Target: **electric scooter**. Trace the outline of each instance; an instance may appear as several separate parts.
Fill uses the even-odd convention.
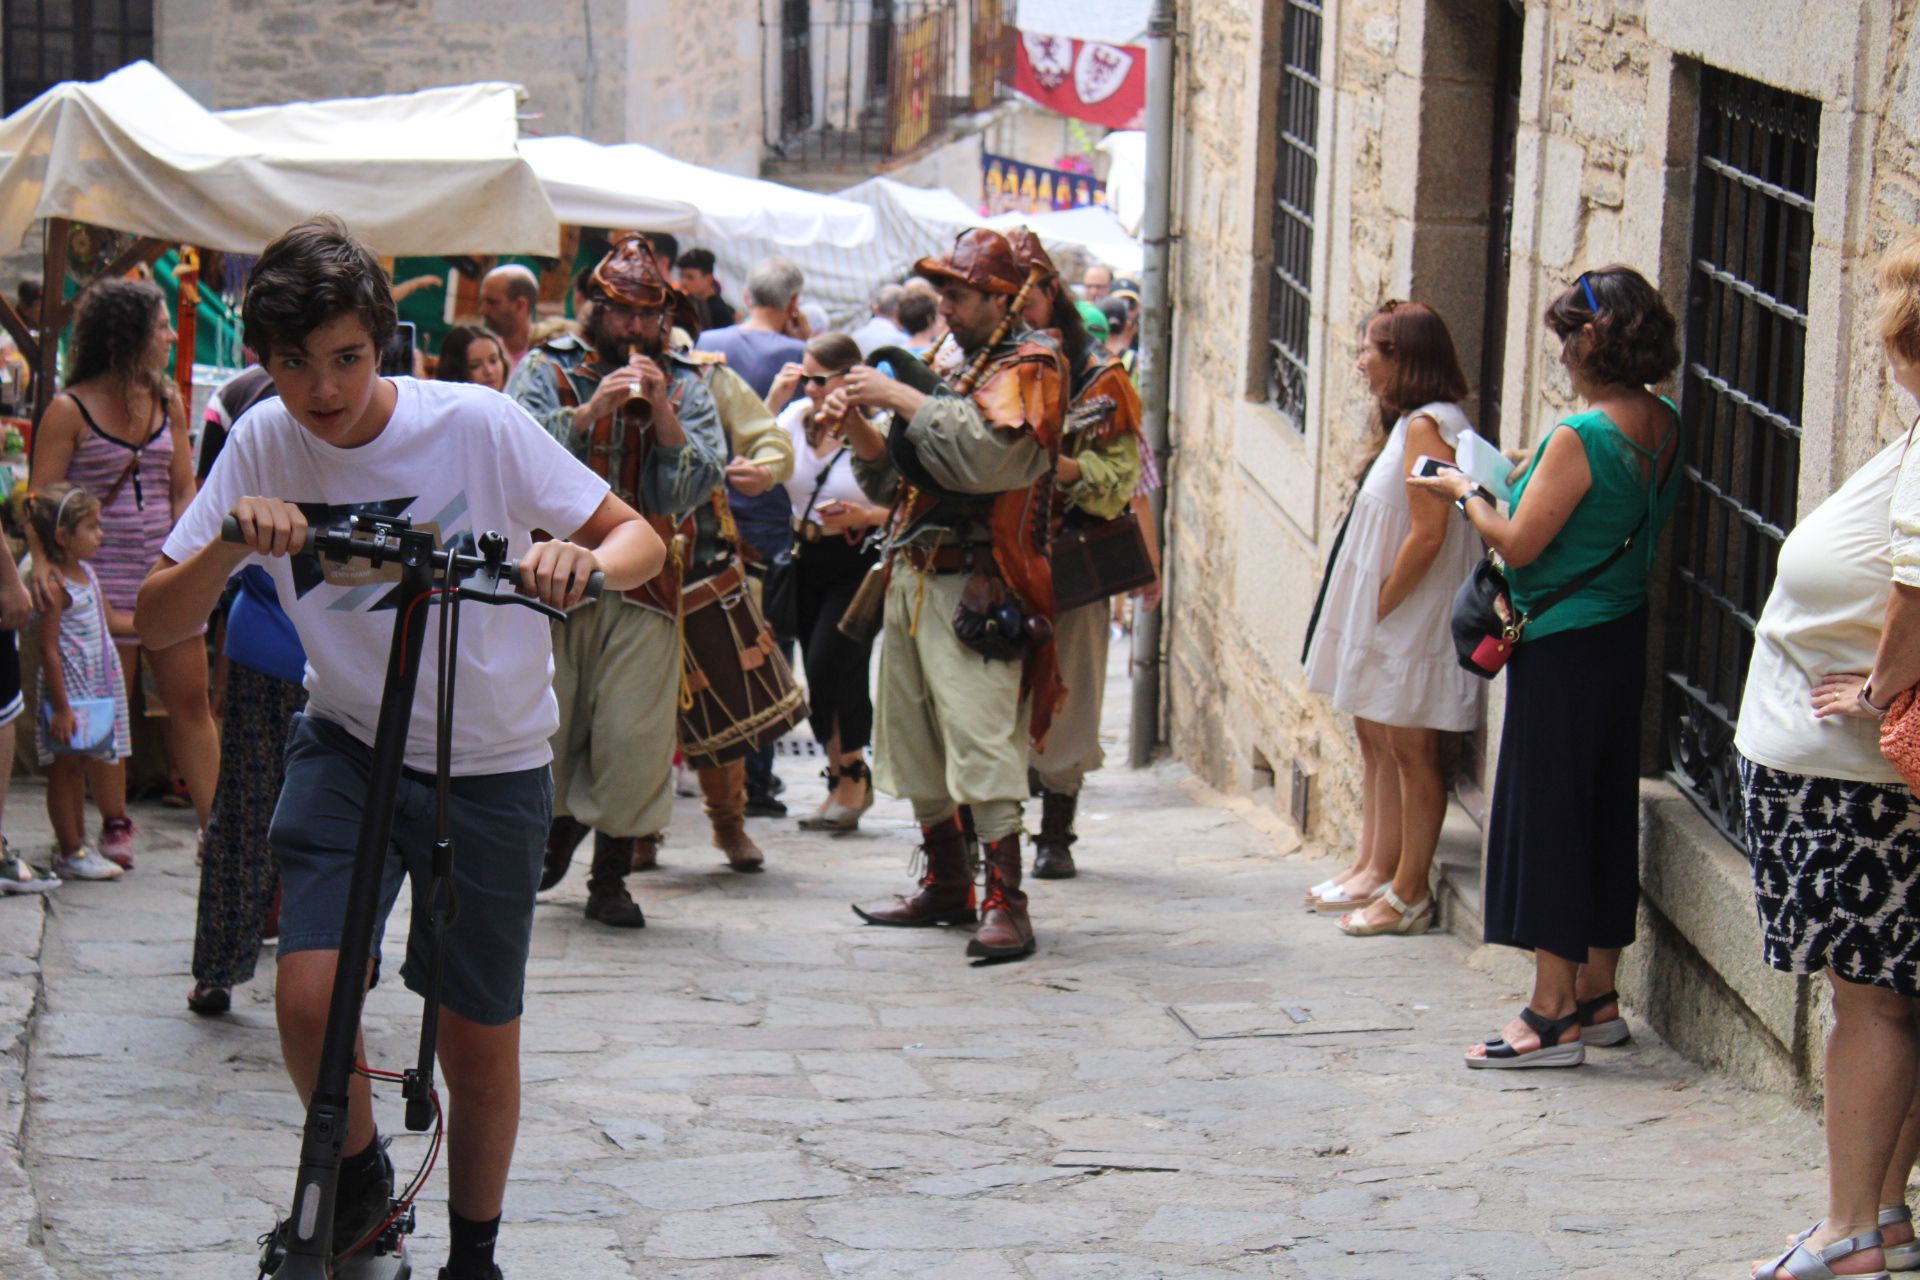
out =
[[[477,539],[478,556],[438,548],[434,531],[413,529],[405,517],[356,515],[343,527],[309,530],[306,548],[338,564],[359,560],[376,568],[398,565],[395,621],[316,1085],[307,1112],[290,1218],[262,1239],[261,1280],[408,1280],[413,1272],[405,1243],[414,1226],[413,1203],[441,1147],[442,1112],[433,1079],[443,936],[456,911],[451,874],[454,855],[450,823],[451,736],[460,602],[523,606],[564,622],[566,614],[518,592],[518,564],[506,560],[507,538],[491,531]],[[399,1074],[372,1071],[356,1062],[356,1043],[399,783],[426,633],[427,616],[419,607],[431,599],[440,604],[436,761],[437,816],[427,914],[429,973],[416,1067]],[[384,1221],[361,1241],[335,1243],[332,1237],[337,1184],[348,1120],[348,1084],[354,1072],[401,1084],[408,1131],[434,1131],[427,1156],[407,1187],[394,1196]],[[244,541],[237,521],[229,515],[222,529],[224,542]],[[596,571],[586,585],[587,598],[598,598],[603,581]]]

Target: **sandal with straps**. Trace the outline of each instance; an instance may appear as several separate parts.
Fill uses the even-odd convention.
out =
[[[1770,1262],[1762,1263],[1753,1273],[1754,1280],[1775,1280],[1782,1269],[1795,1280],[1890,1280],[1886,1270],[1842,1276],[1832,1270],[1831,1263],[1860,1251],[1882,1245],[1881,1233],[1877,1227],[1859,1235],[1836,1241],[1817,1251],[1809,1246],[1808,1241],[1821,1224],[1817,1223],[1804,1232],[1782,1253]]]
[[[830,793],[828,803],[820,813],[799,819],[799,826],[801,830],[846,833],[858,830],[860,818],[876,803],[870,769],[864,760],[857,760],[826,774],[831,782],[834,777],[865,783],[864,802],[858,807],[847,805],[832,799]]]
[[[1609,991],[1590,999],[1576,1002],[1576,1012],[1582,1027],[1581,1040],[1587,1045],[1597,1047],[1613,1047],[1626,1043],[1630,1038],[1630,1031],[1624,1017],[1617,1014],[1615,1018],[1602,1022],[1593,1021],[1594,1013],[1610,1004],[1619,1005],[1618,991]]]
[[[1432,894],[1411,906],[1403,900],[1389,887],[1380,898],[1398,917],[1388,924],[1376,926],[1365,923],[1364,910],[1350,912],[1339,919],[1338,924],[1343,933],[1352,937],[1366,937],[1386,935],[1399,935],[1408,936],[1426,933],[1433,923],[1434,899]]]
[[[1883,1244],[1886,1267],[1889,1273],[1920,1271],[1920,1236],[1901,1244]],[[1880,1210],[1876,1224],[1883,1229],[1913,1222],[1913,1213],[1905,1204]]]
[[[1524,1006],[1518,1016],[1540,1039],[1540,1048],[1526,1052],[1517,1051],[1502,1037],[1493,1037],[1485,1041],[1485,1057],[1466,1056],[1465,1063],[1469,1069],[1517,1069],[1577,1067],[1585,1061],[1585,1045],[1579,1038],[1564,1044],[1558,1042],[1566,1031],[1579,1023],[1577,1012],[1558,1019],[1549,1019]]]

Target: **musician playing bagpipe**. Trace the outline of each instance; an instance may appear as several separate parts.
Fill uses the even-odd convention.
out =
[[[651,866],[670,815],[672,760],[686,688],[681,616],[702,599],[721,596],[737,568],[722,484],[728,447],[712,396],[694,367],[668,350],[673,324],[698,329],[688,301],[661,276],[645,238],[628,235],[613,247],[591,274],[584,344],[553,344],[530,351],[509,383],[508,393],[647,518],[670,548],[666,569],[643,587],[591,606],[555,634],[555,689],[562,721],[554,740],[554,816],[541,884],[546,888],[563,878],[575,849],[590,831],[595,836],[586,916],[611,927],[641,927],[645,918],[623,884],[630,869]]]
[[[1053,540],[1056,595],[1055,642],[1067,696],[1042,746],[1036,746],[1030,759],[1040,785],[1043,818],[1035,843],[1033,874],[1040,879],[1065,879],[1077,874],[1072,852],[1078,795],[1085,775],[1104,763],[1099,736],[1110,634],[1109,599],[1140,583],[1127,567],[1150,574],[1150,561],[1128,508],[1141,476],[1142,404],[1126,367],[1098,339],[1090,337],[1078,307],[1038,238],[1024,226],[1007,233],[1019,261],[1037,278],[1022,315],[1029,328],[1053,333],[1072,366],[1071,397],[1056,475]],[[1069,592],[1092,598],[1073,604]]]
[[[821,411],[841,420],[861,486],[874,501],[893,504],[880,573],[885,581],[884,636],[876,709],[876,786],[910,800],[923,833],[927,872],[911,894],[854,910],[872,924],[910,927],[975,922],[973,874],[956,810],[969,805],[986,862],[986,891],[968,954],[988,962],[1030,955],[1036,946],[1021,882],[1020,830],[1030,739],[1022,698],[1031,698],[1031,734],[1042,741],[1063,695],[1053,645],[1053,593],[1047,556],[1050,497],[1068,391],[1068,370],[1055,343],[1028,332],[1018,319],[1032,279],[1002,235],[977,228],[961,235],[947,256],[918,262],[915,270],[941,289],[941,311],[968,364],[950,390],[903,350],[882,348],[871,359],[891,366],[900,379],[857,365]],[[860,413],[843,413],[847,407],[889,411],[892,423],[884,435]]]

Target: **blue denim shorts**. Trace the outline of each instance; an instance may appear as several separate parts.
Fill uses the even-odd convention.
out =
[[[538,881],[554,797],[550,770],[545,766],[525,771],[453,778],[450,809],[456,918],[444,935],[441,1005],[478,1025],[497,1026],[520,1017]],[[300,713],[294,717],[286,749],[285,782],[270,826],[270,842],[279,860],[283,885],[279,953],[338,949],[372,758],[370,749],[336,724]],[[413,923],[401,976],[408,989],[424,995],[428,978],[425,892],[430,882],[436,806],[432,778],[408,769],[400,782],[374,944],[377,959],[386,922],[405,880],[414,885]]]

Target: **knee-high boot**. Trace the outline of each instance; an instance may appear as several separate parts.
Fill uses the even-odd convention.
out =
[[[1020,888],[1022,870],[1020,836],[1017,831],[985,846],[987,891],[981,905],[981,925],[966,949],[969,955],[988,960],[1007,960],[1023,958],[1033,953],[1036,947],[1035,935],[1028,915],[1027,896]]]
[[[1042,879],[1071,879],[1077,872],[1071,849],[1077,838],[1074,828],[1078,796],[1045,789],[1042,793],[1042,827],[1035,841],[1034,877]]]
[[[972,871],[958,819],[951,818],[923,828],[923,848],[926,864],[925,873],[912,895],[897,895],[892,901],[852,907],[856,914],[871,924],[901,927],[922,927],[946,924],[972,924],[976,918]]]
[[[641,909],[632,899],[624,883],[633,859],[637,839],[616,837],[596,832],[589,882],[589,895],[585,910],[587,918],[616,928],[641,928],[646,923]]]
[[[724,853],[731,868],[738,872],[760,872],[764,865],[764,855],[745,830],[746,784],[746,761],[741,759],[716,767],[696,770],[703,794],[703,807],[711,823],[713,845]]]

